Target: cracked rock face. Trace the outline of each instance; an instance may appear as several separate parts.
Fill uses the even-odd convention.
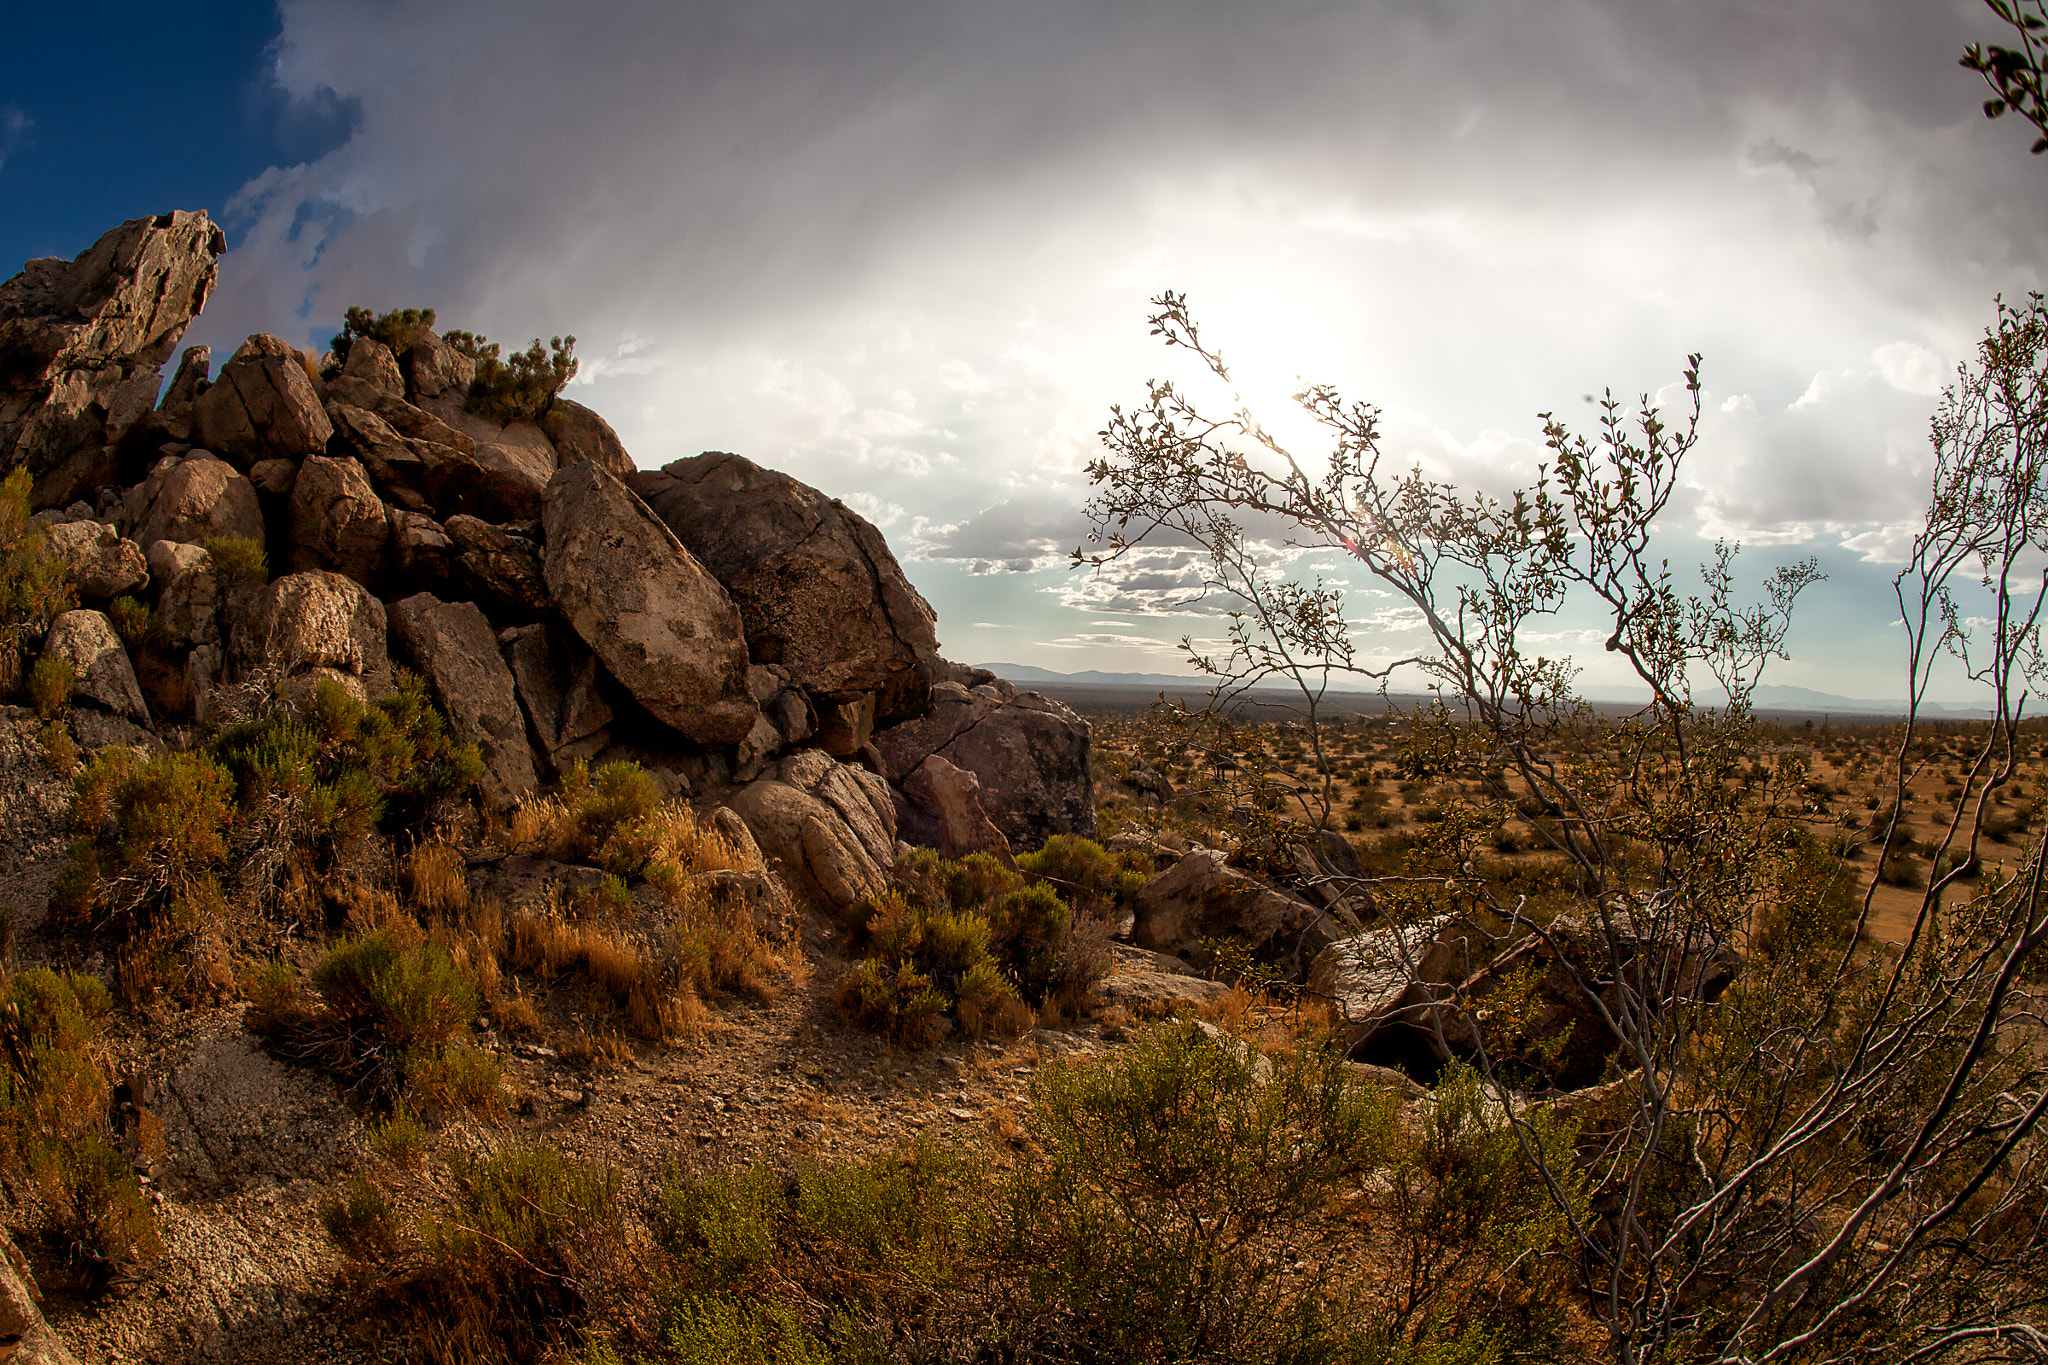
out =
[[[238,536],[262,541],[266,530],[255,485],[230,465],[201,449],[182,455],[167,455],[158,461],[145,480],[127,493],[123,514],[133,540],[146,548],[159,540],[198,544],[216,536]]]
[[[689,550],[723,585],[740,611],[753,663],[782,665],[797,684],[816,696],[849,702],[873,691],[883,721],[915,715],[925,703],[925,665],[937,655],[934,612],[908,581],[880,533],[858,514],[786,474],[763,468],[738,455],[710,452],[634,478],[634,487]]]
[[[33,501],[37,507],[61,507],[106,482],[113,469],[111,443],[122,430],[154,410],[163,365],[210,292],[226,239],[203,212],[180,212],[126,221],[73,260],[36,259],[0,286],[0,471],[26,465],[35,479]]]
[[[979,779],[979,803],[989,819],[1015,847],[1034,848],[1059,832],[1094,837],[1095,825],[1091,727],[1062,703],[997,682],[970,688],[946,681],[931,688],[932,708],[928,714],[878,733],[873,740],[890,783],[901,786],[934,754]]]

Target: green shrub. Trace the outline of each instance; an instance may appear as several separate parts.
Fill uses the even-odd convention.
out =
[[[398,1166],[407,1167],[416,1165],[425,1155],[428,1136],[426,1127],[413,1107],[401,1099],[386,1118],[371,1125],[369,1132],[372,1148],[380,1156]]]
[[[314,968],[309,979],[326,1006],[332,1031],[366,1050],[387,1049],[400,1054],[415,1048],[439,1049],[466,1032],[480,1005],[477,990],[445,950],[428,942],[402,948],[389,932],[381,931],[342,943],[329,951]]]
[[[942,1037],[949,1014],[971,1033],[1017,1032],[1031,1025],[1033,1005],[1070,1009],[1109,969],[1110,922],[1097,915],[1076,916],[1048,878],[1031,881],[986,852],[948,860],[929,850],[916,850],[900,861],[891,887],[853,907],[854,931],[865,959],[842,979],[837,999],[842,1015],[858,1027],[886,1034],[910,1046],[926,1046]],[[1060,847],[1039,866],[1099,868],[1087,850],[1097,846],[1080,840]]]
[[[376,1305],[406,1339],[411,1358],[437,1362],[536,1361],[579,1348],[589,1323],[592,1275],[615,1241],[619,1178],[616,1171],[575,1162],[547,1147],[513,1144],[481,1157],[458,1156],[450,1165],[454,1209],[450,1213],[421,1220],[422,1264],[383,1287]]]
[[[270,580],[267,552],[262,541],[256,537],[223,535],[211,537],[202,543],[210,559],[215,575],[223,587],[232,587],[267,584]]]
[[[53,657],[44,657],[36,661],[29,669],[27,687],[29,701],[40,717],[46,721],[54,719],[68,710],[76,681],[75,669],[68,661]]]
[[[1077,835],[1060,834],[1050,837],[1040,849],[1017,856],[1017,868],[1034,882],[1049,882],[1078,915],[1092,915],[1113,921],[1134,903],[1137,891],[1153,873],[1150,856],[1132,849],[1112,854],[1095,842]]]
[[[56,616],[76,601],[62,562],[47,547],[42,530],[33,523],[30,502],[33,481],[26,468],[17,468],[0,481],[0,696],[12,696],[22,684],[28,648]]]
[[[62,913],[80,921],[111,924],[125,938],[155,934],[166,927],[166,916],[179,921],[174,931],[182,934],[201,927],[187,911],[217,903],[216,876],[226,858],[233,816],[232,783],[226,772],[205,753],[169,750],[140,760],[127,748],[109,746],[74,776],[73,825],[82,834],[52,900]]]
[[[422,333],[432,330],[436,315],[434,309],[399,308],[378,315],[368,308],[353,306],[346,309],[342,329],[330,339],[330,348],[338,362],[345,362],[351,344],[358,337],[373,339],[385,345],[396,355],[402,355],[416,345]]]
[[[1092,1358],[1139,1360],[1332,1358],[1366,1326],[1346,1318],[1329,1265],[1353,1233],[1345,1221],[1324,1216],[1338,1184],[1388,1160],[1396,1136],[1395,1103],[1349,1086],[1341,1054],[1305,1047],[1289,1060],[1264,1063],[1239,1041],[1211,1039],[1196,1023],[1179,1022],[1150,1029],[1113,1062],[1046,1067],[1033,1081],[1033,1126],[1038,1147],[1005,1185],[1002,1246],[1028,1281],[1035,1316],[1051,1312],[1078,1331]]]
[[[152,1258],[159,1248],[150,1208],[131,1167],[113,1141],[109,1118],[110,1086],[94,1043],[99,1022],[113,1006],[106,988],[94,977],[35,968],[13,977],[0,1000],[0,1047],[6,1062],[0,1073],[0,1153],[8,1166],[34,1174],[55,1221],[52,1229],[68,1260],[88,1288],[97,1289],[129,1265]]]
[[[162,633],[152,608],[134,596],[125,594],[114,599],[109,605],[106,613],[115,632],[132,654],[157,644],[162,639]]]
[[[385,1257],[394,1248],[396,1237],[389,1198],[378,1187],[358,1175],[350,1178],[342,1188],[324,1195],[317,1209],[321,1222],[336,1243],[351,1254],[368,1259]]]
[[[501,360],[498,344],[464,334],[464,350],[477,360],[476,373],[464,402],[471,410],[505,420],[533,420],[544,414],[554,399],[579,370],[580,364],[574,357],[575,336],[551,338],[545,349],[537,337],[526,351],[516,352]]]

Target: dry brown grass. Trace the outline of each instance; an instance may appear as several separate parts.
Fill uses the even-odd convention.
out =
[[[614,1071],[631,1064],[635,1057],[632,1045],[619,1033],[602,1029],[594,1031],[586,1027],[579,1027],[574,1033],[561,1036],[556,1041],[557,1050],[565,1060],[599,1071]]]
[[[465,861],[459,849],[444,838],[438,836],[414,846],[403,867],[403,879],[410,902],[421,915],[430,918],[445,918],[461,915],[468,911],[471,901]]]

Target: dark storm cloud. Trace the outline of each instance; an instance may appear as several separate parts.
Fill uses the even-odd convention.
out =
[[[1075,540],[1102,417],[1175,362],[1143,336],[1144,299],[1163,288],[1185,288],[1269,420],[1302,372],[1387,406],[1390,457],[1489,484],[1528,477],[1541,453],[1534,414],[1608,382],[1628,393],[1668,384],[1684,354],[1706,351],[1710,417],[1685,504],[1702,529],[1768,541],[1847,539],[1877,555],[1913,513],[1932,389],[1968,350],[1994,295],[2040,286],[2048,249],[2048,178],[2015,128],[1985,123],[1961,47],[1992,30],[1976,0],[1876,6],[1854,0],[1502,0],[1484,5],[1211,0],[766,0],[729,4],[286,0],[276,69],[281,90],[349,132],[341,146],[252,182],[214,308],[194,338],[221,344],[289,320],[322,338],[348,305],[424,304],[506,341],[570,331],[582,338],[588,393],[648,465],[708,447],[739,449],[899,519],[890,534],[933,575],[935,604],[980,570],[1025,571],[1013,608],[1067,639],[1084,623],[1045,613],[1169,601],[1185,582],[1036,591]],[[959,620],[993,610],[979,589]]]

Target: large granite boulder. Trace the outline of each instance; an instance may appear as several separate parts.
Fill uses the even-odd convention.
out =
[[[981,803],[979,778],[934,753],[906,777],[897,796],[898,827],[907,841],[935,848],[946,858],[957,858],[979,851],[989,852],[1007,864],[1015,865],[1007,838],[989,819]]]
[[[1286,937],[1313,926],[1322,916],[1315,905],[1277,889],[1245,871],[1229,866],[1222,851],[1194,848],[1163,873],[1146,882],[1137,894],[1133,939],[1140,947],[1167,953],[1190,947],[1201,938],[1233,938],[1256,952],[1279,940],[1275,947],[1287,947]]]
[[[907,580],[878,530],[855,512],[786,474],[763,468],[735,454],[709,452],[633,478],[636,490],[731,595],[740,612],[753,662],[783,665],[798,684],[819,697],[850,701],[873,692],[878,716],[885,722],[918,713],[924,705],[928,674],[923,666],[937,654],[934,612]]]
[[[143,548],[103,523],[87,520],[50,526],[45,533],[45,547],[64,563],[65,574],[83,598],[103,600],[137,590],[149,581],[148,564]]]
[[[296,700],[310,696],[318,679],[333,679],[358,700],[370,701],[390,691],[386,612],[382,604],[354,580],[328,571],[316,570],[288,574],[270,583],[256,600],[245,630],[237,632],[236,648],[245,672],[268,671],[278,679],[280,693]]]
[[[565,466],[579,460],[591,460],[623,479],[635,473],[637,467],[611,426],[596,412],[576,402],[557,397],[538,421],[540,428],[552,444],[560,464]]]
[[[414,399],[429,399],[449,395],[459,398],[465,393],[475,376],[476,362],[473,358],[460,352],[429,330],[421,329],[414,336],[402,359],[402,367],[407,375],[409,396]]]
[[[199,545],[159,539],[149,545],[147,564],[158,594],[153,622],[171,648],[178,649],[220,642],[218,615],[221,586],[210,555]]]
[[[1091,730],[1087,722],[1060,703],[996,680],[970,689],[954,682],[940,682],[931,688],[931,712],[878,733],[873,739],[890,783],[899,786],[934,753],[978,777],[980,805],[1015,848],[1035,848],[1056,833],[1094,836],[1095,818]]]
[[[147,723],[148,715],[142,691],[125,648],[106,614],[95,610],[77,609],[60,614],[50,626],[43,647],[43,657],[67,663],[74,673],[72,700],[85,702],[116,714]]]
[[[375,583],[384,567],[391,533],[386,510],[359,462],[349,457],[333,458],[309,455],[300,467],[290,495],[289,518],[293,569],[328,569],[365,584]]]
[[[342,370],[343,376],[363,383],[393,400],[404,401],[406,396],[405,380],[397,359],[389,347],[374,338],[360,337],[353,340],[349,346]]]
[[[885,783],[867,770],[838,763],[820,750],[804,750],[782,759],[774,775],[751,782],[732,798],[728,805],[744,821],[764,855],[780,864],[785,876],[825,906],[843,913],[862,899],[885,890],[895,859],[895,813]]]
[[[216,536],[248,537],[261,543],[265,538],[265,525],[256,485],[231,465],[202,449],[168,455],[158,460],[145,479],[127,492],[121,516],[130,537],[145,548],[159,539],[197,544]]]
[[[250,336],[222,368],[220,375],[193,403],[193,436],[202,445],[243,469],[264,458],[297,459],[323,451],[333,429],[308,370],[306,356],[273,334],[258,334]]]
[[[760,712],[747,685],[747,649],[737,610],[719,583],[695,560],[663,522],[615,476],[593,461],[579,461],[560,470],[548,485],[544,516],[544,576],[560,615],[602,661],[612,676],[656,719],[702,744],[737,744],[748,736]]]
[[[546,487],[557,466],[553,446],[533,422],[503,423],[468,413],[455,393],[411,403],[389,392],[388,377],[364,378],[345,371],[326,385],[327,412],[342,443],[384,488],[389,500],[410,510],[441,516],[467,514],[495,524],[537,519]]]
[[[182,353],[172,379],[165,389],[154,414],[154,427],[171,442],[190,444],[193,408],[198,395],[210,384],[211,349],[203,344],[186,348]]]
[[[499,652],[496,636],[484,614],[472,603],[450,603],[422,592],[391,605],[389,616],[392,633],[426,679],[437,702],[447,714],[451,733],[461,742],[478,744],[485,763],[483,795],[496,806],[510,806],[537,787],[525,723],[511,673]]]
[[[72,261],[49,257],[29,262],[0,288],[0,473],[24,465],[34,476],[32,499],[36,507],[61,507],[107,483],[114,473],[112,446],[123,432],[154,410],[163,364],[212,289],[225,237],[203,212],[178,212],[131,220],[112,230]]]

